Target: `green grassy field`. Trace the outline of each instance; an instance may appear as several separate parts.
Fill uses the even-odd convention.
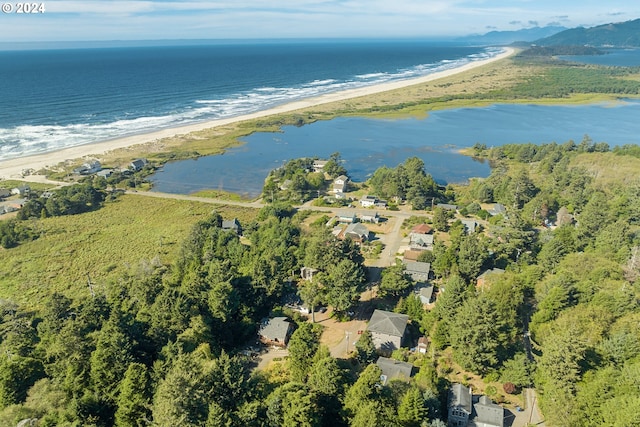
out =
[[[149,198],[132,195],[126,195],[97,211],[78,215],[34,220],[29,224],[43,233],[40,238],[8,250],[0,249],[0,298],[7,298],[28,306],[38,305],[43,298],[53,292],[60,292],[69,296],[88,295],[87,274],[98,289],[108,286],[128,271],[134,271],[142,264],[153,261],[170,264],[179,252],[181,244],[195,222],[207,216],[215,210],[225,218],[237,217],[241,222],[251,221],[258,212],[252,209],[176,200]]]

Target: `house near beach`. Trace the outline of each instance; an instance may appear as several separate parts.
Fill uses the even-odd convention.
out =
[[[133,172],[137,172],[141,170],[146,166],[148,162],[147,159],[141,158],[140,158],[133,161],[129,164],[129,169],[133,171]]]

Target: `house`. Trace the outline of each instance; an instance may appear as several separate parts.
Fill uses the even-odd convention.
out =
[[[413,250],[433,250],[434,238],[434,234],[427,234],[415,232],[411,232],[409,237],[410,241],[410,248]]]
[[[456,212],[458,210],[458,206],[457,205],[449,204],[438,204],[437,207],[444,209],[444,210]]]
[[[409,318],[407,315],[375,309],[369,321],[367,328],[371,333],[373,342],[375,347],[382,352],[389,353],[396,349],[401,348],[406,339],[407,331],[407,325]]]
[[[415,287],[415,292],[420,299],[423,305],[430,304],[433,296],[434,287],[430,284],[420,283]]]
[[[421,336],[418,340],[417,351],[422,354],[426,354],[429,346],[429,341],[427,337],[423,336]]]
[[[387,207],[387,201],[378,199],[374,204],[374,206],[382,209],[386,209]]]
[[[343,195],[346,190],[349,179],[346,175],[342,175],[334,179],[332,192],[337,196],[335,197],[339,197],[343,196]]]
[[[113,169],[102,169],[96,173],[96,176],[105,178],[105,179],[110,177],[113,173]]]
[[[432,233],[433,229],[430,225],[424,223],[420,224],[419,224],[412,228],[411,233],[412,235],[413,233],[420,234],[428,234]]]
[[[474,411],[471,419],[468,424],[469,427],[504,427],[504,408],[492,402],[490,398],[484,395],[479,398],[478,402],[473,405]]]
[[[475,233],[477,228],[480,225],[477,221],[469,219],[462,219],[461,222],[464,225],[466,234],[471,234]]]
[[[338,215],[337,219],[339,223],[348,223],[346,224],[354,223],[358,220],[355,213],[344,213]]]
[[[0,199],[3,199],[11,196],[12,193],[11,190],[4,188],[0,188]]]
[[[231,219],[233,220],[222,220],[221,228],[226,231],[234,231],[236,234],[241,235],[242,233],[242,229],[240,224],[236,218]]]
[[[502,215],[504,216],[506,214],[506,210],[505,206],[499,203],[494,203],[491,207],[487,209],[487,211],[491,216]]]
[[[11,194],[16,195],[23,196],[27,196],[30,192],[31,191],[29,185],[21,185],[23,186],[16,187],[11,189]]]
[[[313,276],[318,270],[314,268],[303,266],[300,271],[301,278],[304,280],[311,281],[313,278]]]
[[[360,214],[359,217],[360,221],[362,222],[379,223],[380,219],[378,212],[375,212],[373,215],[365,213]]]
[[[291,334],[294,328],[293,324],[285,317],[276,317],[269,319],[263,319],[259,331],[259,338],[261,342],[267,345],[273,345],[281,347],[286,347]]]
[[[467,427],[470,418],[472,414],[472,390],[458,383],[454,383],[449,390],[448,405],[448,427]]]
[[[324,168],[328,161],[327,160],[323,160],[316,159],[313,163],[313,171],[316,172],[322,172]]]
[[[74,168],[74,173],[82,175],[88,175],[93,174],[98,172],[102,169],[101,164],[98,160],[92,160],[83,164],[79,167],[75,169]]]
[[[135,172],[137,172],[143,169],[146,164],[148,163],[147,159],[142,158],[132,161],[129,165],[129,169]]]
[[[370,232],[365,226],[360,223],[352,223],[347,226],[343,232],[341,238],[350,238],[356,242],[361,243],[369,241],[370,237]]]
[[[360,201],[361,206],[364,207],[371,207],[375,206],[378,201],[378,200],[375,196],[365,195]]]
[[[389,380],[398,379],[407,382],[409,382],[413,369],[413,365],[409,363],[400,361],[394,359],[383,357],[379,357],[375,364],[382,370],[381,381],[382,385],[386,385]]]
[[[430,263],[428,263],[417,261],[403,261],[405,268],[405,273],[411,277],[414,282],[421,282],[423,283],[428,281],[430,269]]]
[[[484,288],[490,286],[491,280],[495,280],[496,277],[505,273],[505,270],[496,268],[486,270],[479,275],[476,279],[476,286],[479,288]]]

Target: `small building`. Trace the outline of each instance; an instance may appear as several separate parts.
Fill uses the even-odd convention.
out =
[[[373,213],[375,214],[361,213],[359,216],[360,221],[363,222],[375,223],[379,223],[380,219],[378,212]]]
[[[490,286],[492,280],[495,280],[499,276],[505,273],[505,270],[496,268],[486,270],[479,275],[476,279],[476,286],[479,288],[485,288]]]
[[[12,194],[11,190],[9,189],[4,188],[0,188],[0,199],[3,199],[11,196]]]
[[[239,235],[243,234],[242,233],[242,229],[241,226],[239,222],[236,218],[231,219],[233,220],[225,220],[223,219],[221,224],[221,228],[226,231],[232,231]]]
[[[422,336],[418,339],[417,350],[420,354],[426,354],[428,350],[429,345],[429,341],[427,337],[423,336]]]
[[[375,364],[382,370],[381,381],[382,385],[386,385],[388,381],[396,379],[407,382],[409,382],[412,375],[413,368],[412,364],[385,357],[379,357]]]
[[[344,223],[349,224],[354,223],[358,220],[355,213],[343,213],[345,214],[340,214],[337,218],[338,222],[340,223]]]
[[[322,172],[324,168],[328,161],[327,160],[323,160],[317,159],[313,161],[313,171],[316,172]]]
[[[475,233],[477,228],[478,228],[479,224],[477,221],[470,219],[462,219],[461,222],[464,225],[466,234],[471,234]]]
[[[29,195],[29,194],[31,190],[29,185],[23,185],[11,189],[11,194],[14,195],[25,196]]]
[[[301,278],[304,280],[311,281],[313,278],[313,276],[318,270],[314,268],[303,266],[300,271]]]
[[[417,261],[403,261],[405,268],[405,273],[411,277],[414,282],[424,283],[428,281],[429,277],[430,269],[430,263],[428,263]]]
[[[432,284],[420,283],[415,287],[415,292],[418,297],[423,305],[431,304],[434,288]]]
[[[410,248],[413,250],[420,250],[418,251],[427,250],[433,250],[434,238],[434,234],[426,234],[414,232],[411,232],[409,237],[410,241]]]
[[[436,206],[445,210],[450,211],[457,212],[458,208],[458,206],[457,205],[449,204],[439,204]]]
[[[294,328],[293,324],[285,317],[276,317],[269,319],[263,319],[259,331],[259,338],[261,342],[267,345],[272,345],[282,347],[286,347],[289,339]]]
[[[478,402],[473,405],[474,411],[471,419],[468,424],[469,427],[504,427],[504,408],[494,403],[489,397],[483,395],[479,398]]]
[[[471,388],[468,388],[458,383],[454,383],[449,390],[448,403],[448,427],[467,427],[472,414],[472,399],[473,397]]]
[[[378,201],[378,199],[374,196],[366,195],[358,202],[360,203],[362,207],[371,207],[375,206]]]
[[[97,160],[93,160],[86,162],[77,168],[72,171],[76,174],[85,175],[90,175],[99,172],[102,168],[101,163]]]
[[[413,233],[420,234],[431,234],[433,230],[433,229],[430,225],[424,223],[420,224],[419,224],[412,228],[411,233],[412,235]]]
[[[369,241],[370,237],[370,232],[367,227],[360,223],[352,223],[347,226],[344,230],[340,237],[345,238],[349,238],[356,242],[361,243]]]
[[[505,206],[499,203],[494,203],[491,207],[487,209],[487,211],[491,216],[502,215],[506,215],[506,210]]]
[[[333,187],[332,191],[336,196],[337,197],[342,197],[343,195],[346,191],[349,179],[346,175],[342,175],[338,177],[333,181]]]
[[[374,206],[382,209],[386,209],[388,204],[386,200],[383,200],[379,199],[375,202]]]
[[[402,347],[406,340],[407,330],[407,324],[409,319],[408,315],[391,312],[375,309],[369,321],[367,328],[371,333],[373,342],[376,349],[384,353],[390,353],[394,350]]]
[[[129,165],[129,169],[135,172],[137,172],[141,170],[146,166],[148,162],[147,159],[142,158],[132,161]]]
[[[105,178],[105,179],[110,177],[113,173],[113,169],[102,169],[96,173],[96,176]]]

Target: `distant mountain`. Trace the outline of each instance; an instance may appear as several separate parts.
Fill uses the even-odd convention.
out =
[[[481,35],[470,35],[456,39],[456,41],[472,44],[491,45],[507,45],[516,42],[529,42],[554,35],[568,29],[566,27],[558,26],[547,26],[545,27],[536,27],[523,29],[515,31],[494,31]]]
[[[534,41],[536,45],[543,46],[576,45],[587,45],[597,47],[640,47],[640,19],[630,21],[607,24],[589,28],[580,27],[563,31],[554,35]]]

